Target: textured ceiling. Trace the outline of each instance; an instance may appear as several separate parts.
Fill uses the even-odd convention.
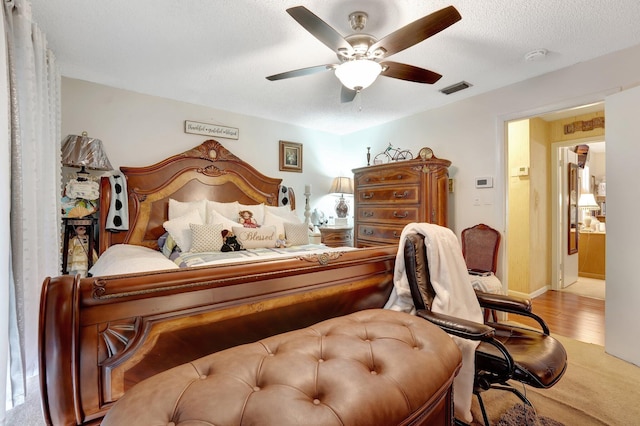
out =
[[[376,125],[501,87],[640,43],[640,0],[459,0],[449,1],[387,0],[192,0],[180,2],[172,0],[31,0],[34,19],[46,34],[63,76],[85,80],[110,86],[341,134]],[[332,71],[274,82],[266,80],[266,76],[290,70],[336,62],[336,56],[288,15],[284,9],[303,4],[344,36],[352,33],[347,18],[350,12],[362,10],[368,13],[369,21],[364,31],[379,39],[413,21],[451,4],[461,13],[462,21],[389,59],[429,69],[444,75],[435,85],[428,85],[381,77],[351,103],[341,104],[339,100],[340,85]],[[471,88],[448,97],[437,90],[463,80],[473,84]],[[524,61],[525,53],[540,48],[548,49],[547,57],[538,61]]]

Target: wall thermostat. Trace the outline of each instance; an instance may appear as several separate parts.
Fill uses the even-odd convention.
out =
[[[493,181],[492,177],[479,177],[475,178],[475,187],[478,188],[492,188],[493,186]]]

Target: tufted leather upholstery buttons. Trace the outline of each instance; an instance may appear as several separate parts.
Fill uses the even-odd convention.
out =
[[[408,314],[387,310],[373,309],[327,320],[310,327],[270,337],[254,343],[239,346],[215,353],[156,375],[137,384],[115,403],[103,420],[102,426],[129,424],[196,424],[279,424],[358,425],[439,424],[453,408],[444,402],[451,399],[451,384],[461,362],[460,351],[451,338],[439,328],[422,319]],[[445,412],[429,418],[430,413]]]

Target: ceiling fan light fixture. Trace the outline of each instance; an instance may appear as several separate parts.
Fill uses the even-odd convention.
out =
[[[340,64],[335,70],[335,74],[336,76],[344,86],[352,90],[361,90],[366,88],[372,84],[375,81],[382,70],[382,66],[378,63],[374,61],[366,59],[357,59]]]

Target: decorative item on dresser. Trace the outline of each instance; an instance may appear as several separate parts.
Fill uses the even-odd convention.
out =
[[[436,158],[433,154],[422,158],[353,169],[354,175],[354,195],[355,211],[354,222],[355,248],[385,244],[396,244],[405,225],[412,222],[427,222],[447,227],[448,211],[448,168],[452,162],[448,160]]]

